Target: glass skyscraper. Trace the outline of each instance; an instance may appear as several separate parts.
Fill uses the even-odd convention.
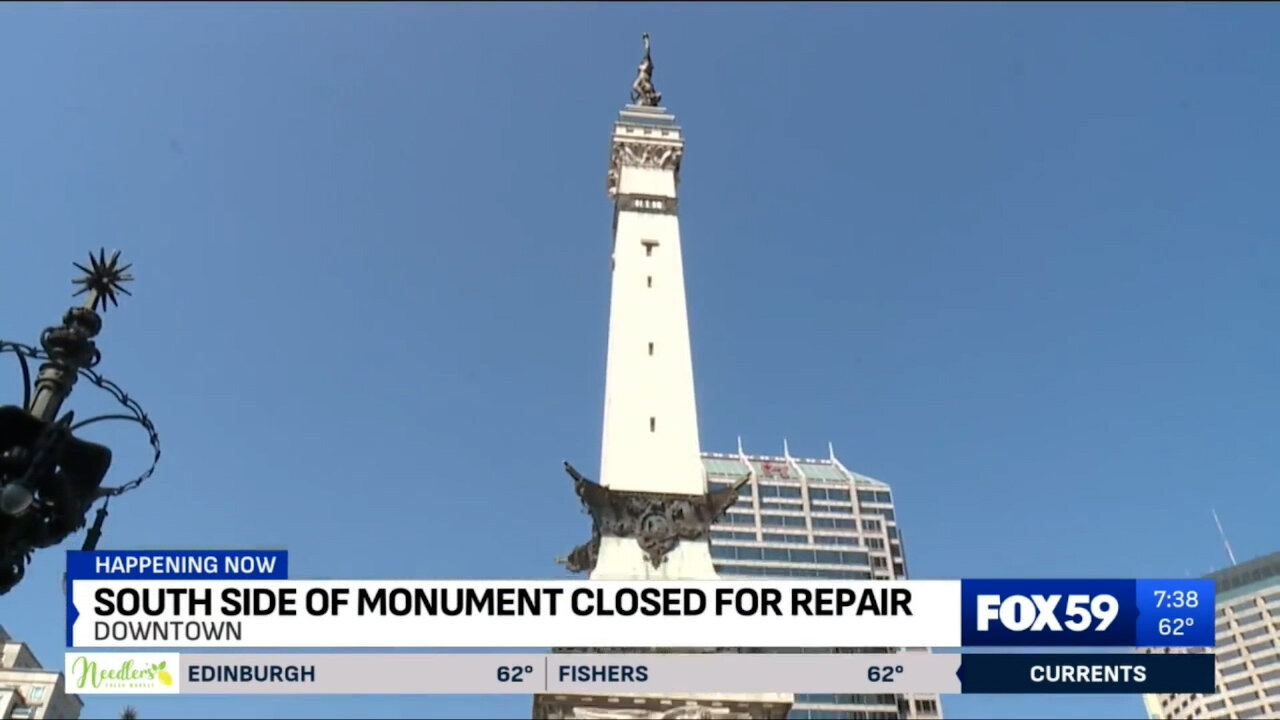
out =
[[[703,453],[710,490],[725,489],[751,471],[752,480],[742,488],[738,503],[712,528],[711,549],[718,574],[725,576],[894,580],[907,578],[906,556],[889,485],[849,471],[833,456],[819,460],[744,455]],[[801,720],[896,720],[900,718],[941,718],[940,702],[937,694],[797,694],[790,718]],[[791,650],[795,652],[897,652],[900,648],[834,648],[830,650]]]

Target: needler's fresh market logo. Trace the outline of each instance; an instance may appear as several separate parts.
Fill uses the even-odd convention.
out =
[[[106,663],[81,655],[74,660],[70,669],[70,674],[77,689],[86,690],[123,690],[146,691],[172,686],[174,682],[172,675],[166,670],[167,662],[138,662],[133,659],[126,659],[116,663]]]

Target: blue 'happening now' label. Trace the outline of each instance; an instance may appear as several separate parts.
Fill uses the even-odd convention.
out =
[[[189,550],[153,550],[149,551],[68,551],[66,581],[67,625],[67,647],[73,647],[72,628],[78,616],[73,600],[75,580],[260,580],[288,578],[288,555],[286,551],[249,550],[221,551]]]

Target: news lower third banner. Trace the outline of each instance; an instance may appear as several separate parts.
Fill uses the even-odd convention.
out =
[[[308,648],[525,648],[609,646],[623,648],[691,648],[737,646],[749,637],[751,646],[765,648],[881,647],[1115,647],[1206,648],[1214,646],[1214,583],[1207,580],[954,580],[872,581],[725,579],[713,581],[620,582],[616,581],[313,580],[290,578],[285,551],[73,551],[68,553],[67,646],[82,649]]]
[[[629,694],[716,694],[719,699],[793,693],[857,693],[862,694],[953,693],[1208,693],[1214,690],[1215,672],[1213,654],[1067,654],[975,655],[912,653],[848,655],[822,654],[311,654],[216,654],[129,652],[70,652],[66,655],[67,691],[79,694],[502,694],[558,693],[594,695]]]

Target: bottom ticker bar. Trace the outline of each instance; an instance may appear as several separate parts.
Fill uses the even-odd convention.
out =
[[[1212,693],[1215,688],[1215,657],[1212,653],[1180,654],[1161,655],[1135,654],[964,654],[960,671],[963,693],[994,694],[1119,694],[1142,693]]]
[[[539,692],[602,695],[633,693],[663,694],[841,693],[899,694],[908,693],[1180,693],[1213,692],[1215,657],[1211,654],[932,654],[916,652],[889,654],[436,654],[363,654],[202,654],[141,652],[70,652],[66,655],[67,685],[73,693],[151,694],[526,694]]]
[[[879,654],[446,654],[430,653],[236,654],[69,652],[66,659],[69,684],[77,693],[292,694],[526,694],[541,692],[601,695],[625,693],[720,694],[852,692],[857,693],[960,693],[960,656],[919,653]]]

